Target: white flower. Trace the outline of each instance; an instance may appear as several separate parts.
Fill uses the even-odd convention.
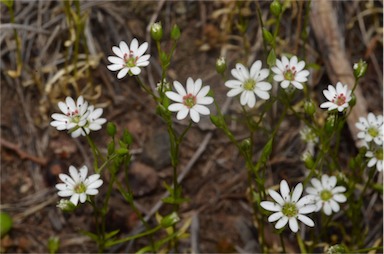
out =
[[[268,92],[272,87],[270,83],[262,81],[269,76],[269,69],[261,69],[262,65],[261,61],[259,60],[253,63],[250,69],[250,71],[240,63],[236,64],[236,68],[231,70],[231,75],[237,79],[235,80],[229,80],[225,82],[225,86],[231,89],[227,94],[228,97],[232,97],[237,95],[241,93],[240,100],[241,105],[247,105],[251,108],[255,106],[256,102],[256,98],[255,94],[259,97],[265,100],[271,98]]]
[[[168,110],[174,112],[178,112],[176,116],[178,120],[184,119],[189,113],[192,120],[196,123],[198,123],[200,119],[200,114],[205,115],[209,115],[210,111],[208,107],[204,106],[213,103],[213,98],[205,95],[207,95],[211,87],[207,86],[202,87],[202,80],[198,79],[194,82],[192,78],[189,77],[187,80],[186,85],[187,90],[185,90],[183,86],[176,80],[173,84],[177,92],[169,91],[166,92],[166,96],[170,99],[176,102],[168,106]]]
[[[315,178],[311,179],[312,186],[306,188],[307,193],[314,198],[317,207],[316,211],[318,211],[322,208],[325,214],[329,216],[333,212],[337,212],[341,209],[338,203],[343,203],[347,200],[344,194],[341,194],[347,190],[344,186],[336,186],[337,180],[335,176],[329,176],[325,174],[321,176],[321,181]]]
[[[291,195],[289,187],[285,180],[282,180],[280,184],[280,191],[281,195],[273,190],[269,190],[269,194],[276,202],[267,201],[263,201],[259,204],[265,209],[274,212],[273,214],[268,217],[268,222],[273,222],[277,221],[275,228],[280,229],[284,227],[288,222],[290,229],[294,232],[298,232],[298,224],[297,220],[299,220],[308,226],[313,227],[314,223],[312,219],[305,215],[313,212],[316,210],[316,206],[313,202],[313,198],[309,196],[300,197],[303,191],[303,186],[301,183],[297,184]]]
[[[50,124],[58,130],[68,130],[84,126],[86,124],[88,115],[89,115],[88,108],[88,103],[84,100],[81,95],[76,102],[70,97],[66,97],[65,103],[59,101],[58,106],[63,113],[64,114],[55,113],[51,115],[54,120]]]
[[[97,187],[98,188],[101,186],[103,182],[100,178],[100,174],[96,174],[90,175],[87,179],[88,168],[85,166],[81,167],[79,171],[73,166],[70,166],[69,169],[70,177],[66,174],[59,174],[59,178],[65,183],[56,184],[56,188],[59,190],[58,195],[61,197],[71,197],[70,200],[74,205],[77,205],[79,200],[82,204],[86,201],[87,195],[97,195],[98,193]]]
[[[148,48],[148,44],[149,43],[145,42],[139,46],[138,41],[135,37],[131,42],[130,47],[123,41],[119,42],[119,47],[115,46],[112,47],[112,51],[118,56],[109,56],[108,59],[112,64],[107,66],[108,70],[115,71],[119,70],[118,75],[117,73],[117,78],[120,79],[124,77],[129,73],[131,75],[138,75],[141,71],[140,67],[143,67],[149,65],[149,60],[150,56],[149,54],[143,55]]]
[[[338,82],[336,86],[336,90],[333,86],[329,85],[328,86],[328,90],[323,90],[323,92],[324,96],[330,101],[326,102],[325,102],[320,105],[321,108],[328,108],[329,111],[336,109],[340,112],[341,112],[348,107],[348,103],[351,99],[351,90],[348,90],[348,86]]]
[[[377,147],[371,151],[367,151],[365,155],[366,157],[370,158],[370,159],[367,165],[368,167],[372,167],[376,165],[376,169],[379,171],[382,171],[383,169],[383,147]]]
[[[99,108],[95,109],[93,105],[92,105],[88,107],[89,114],[87,118],[87,122],[81,130],[82,135],[84,136],[89,134],[91,130],[94,131],[100,130],[102,125],[108,121],[104,118],[100,118],[103,112],[103,109]],[[85,129],[85,134],[84,132]]]
[[[305,61],[298,61],[297,57],[293,56],[289,61],[286,56],[282,56],[281,61],[277,59],[276,62],[276,66],[271,69],[275,74],[274,81],[280,82],[281,87],[285,89],[291,84],[298,89],[303,89],[302,83],[307,81],[307,76],[309,75],[309,71],[304,69],[305,65]]]
[[[95,110],[93,105],[88,106],[88,102],[84,100],[82,96],[80,96],[75,103],[71,97],[67,97],[65,102],[59,102],[58,105],[60,109],[64,114],[55,113],[51,115],[54,120],[50,124],[58,130],[68,130],[73,138],[79,137],[81,135],[86,136],[91,130],[95,131],[101,129],[101,125],[105,123],[106,119],[100,117],[103,112],[101,108]]]
[[[369,113],[367,117],[368,118],[360,117],[358,122],[355,124],[357,128],[361,130],[357,135],[358,138],[362,139],[367,142],[371,142],[372,140],[378,145],[382,145],[383,143],[383,116],[381,115],[376,116],[372,113]]]
[[[308,143],[314,144],[318,142],[319,140],[319,139],[316,133],[310,127],[306,126],[304,126],[300,131],[300,136],[302,140]]]

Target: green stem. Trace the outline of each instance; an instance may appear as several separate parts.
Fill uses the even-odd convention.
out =
[[[159,101],[158,100],[158,98],[152,91],[152,90],[143,83],[139,76],[135,76],[136,79],[139,84],[143,89],[144,91],[150,95],[151,95],[155,102]]]
[[[154,228],[149,230],[142,233],[127,237],[116,241],[108,242],[105,247],[109,247],[117,244],[122,243],[133,240],[139,238],[149,235],[153,234],[163,228],[159,225]]]
[[[298,245],[299,243],[300,252],[303,253],[307,253],[304,242],[303,241],[300,235],[300,233],[296,233],[297,239]]]

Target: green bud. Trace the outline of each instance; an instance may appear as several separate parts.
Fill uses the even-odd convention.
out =
[[[272,44],[274,40],[274,38],[272,34],[265,28],[262,28],[262,34],[264,39],[268,44]]]
[[[180,37],[181,34],[180,29],[177,25],[176,23],[172,28],[171,33],[171,39],[177,41]]]
[[[325,131],[328,133],[333,133],[334,130],[336,126],[336,116],[333,114],[331,114],[331,116],[330,114],[326,120],[325,127]]]
[[[179,221],[180,221],[180,219],[177,214],[178,213],[174,212],[166,216],[160,221],[160,225],[164,228],[166,228],[170,227],[175,224]]]
[[[314,162],[313,157],[309,152],[305,152],[302,156],[302,160],[303,160],[305,165],[307,169],[312,169],[314,165]]]
[[[116,125],[112,122],[108,122],[107,125],[107,129],[106,127],[107,133],[110,137],[114,137],[116,133]]]
[[[132,135],[128,132],[129,131],[125,129],[123,133],[122,139],[121,139],[123,143],[128,145],[132,144],[133,140]]]
[[[7,234],[10,230],[12,228],[13,222],[12,218],[8,213],[1,211],[0,214],[0,236],[1,238]]]
[[[314,103],[310,100],[311,101],[305,101],[304,106],[304,110],[307,115],[311,116],[316,112],[316,108]]]
[[[348,103],[349,106],[352,107],[356,105],[356,97],[352,92],[351,97],[351,99]]]
[[[367,65],[368,66],[366,62],[361,59],[360,59],[358,63],[356,63],[353,65],[354,73],[355,78],[358,79],[362,77],[366,74],[367,69]]]
[[[49,237],[48,241],[48,245],[49,253],[56,253],[58,251],[60,243],[60,241],[58,237],[51,237],[53,236]]]
[[[217,73],[221,74],[222,75],[223,75],[227,68],[226,62],[224,58],[225,57],[221,57],[216,60],[216,69]]]
[[[115,144],[113,140],[108,144],[107,149],[109,155],[113,154],[113,153],[115,149]]]
[[[70,201],[66,199],[61,199],[56,206],[57,207],[63,211],[66,212],[71,212],[75,210],[76,206]]]
[[[337,245],[334,245],[328,248],[327,252],[325,253],[330,254],[336,254],[347,253],[346,250],[345,246],[340,244],[335,244]]]
[[[116,154],[120,155],[124,155],[129,153],[129,150],[126,148],[120,148],[116,150]]]
[[[210,119],[213,124],[217,127],[221,129],[222,127],[223,129],[223,120],[221,116],[217,115],[210,115]]]
[[[241,143],[240,146],[243,151],[247,153],[249,152],[251,147],[251,143],[250,139],[246,138],[248,139],[244,139]]]
[[[150,31],[152,38],[156,41],[160,41],[162,39],[163,33],[163,29],[161,23],[162,22],[155,22],[157,23],[153,23],[151,27],[151,31]]]
[[[276,17],[277,17],[281,14],[282,10],[282,6],[279,0],[274,0],[270,5],[270,10],[272,14]]]
[[[164,68],[168,66],[170,61],[169,57],[168,57],[167,53],[166,53],[162,51],[160,53],[160,60],[161,64],[163,67]]]

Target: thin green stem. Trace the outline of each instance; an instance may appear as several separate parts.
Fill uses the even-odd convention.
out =
[[[119,240],[108,242],[105,247],[109,247],[117,244],[122,243],[133,240],[139,238],[149,235],[153,234],[163,228],[159,225],[154,228],[150,230],[146,231],[142,233],[127,237]]]
[[[279,235],[281,244],[283,251],[283,253],[286,253],[286,250],[284,240],[282,235],[282,231]]]

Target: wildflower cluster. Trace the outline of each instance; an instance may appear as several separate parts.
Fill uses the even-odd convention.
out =
[[[369,157],[368,167],[372,167],[376,166],[377,171],[383,171],[383,132],[384,134],[383,127],[383,116],[379,115],[375,116],[371,111],[366,117],[360,117],[358,122],[356,123],[356,127],[360,130],[357,137],[363,141],[363,145],[368,149],[365,155],[368,159]]]
[[[88,102],[84,100],[83,96],[79,96],[76,102],[70,97],[66,98],[65,102],[59,102],[58,105],[63,114],[57,113],[52,114],[53,121],[51,122],[51,126],[55,127],[58,130],[68,130],[73,138],[75,138],[81,135],[86,136],[92,131],[100,130],[102,125],[106,122],[106,119],[99,117],[103,114],[103,109],[99,108],[95,109],[93,105],[88,105]]]
[[[330,85],[322,91],[327,101],[317,106],[308,96],[302,110],[306,115],[302,119],[314,119],[317,107],[328,110],[323,133],[321,124],[305,122],[305,126],[300,132],[300,136],[307,146],[303,156],[306,167],[311,170],[304,181],[298,183],[291,191],[286,179],[280,181],[280,193],[272,189],[265,191],[264,181],[265,173],[265,164],[271,152],[276,133],[288,110],[295,114],[300,115],[290,106],[289,96],[300,90],[307,91],[306,86],[310,73],[304,60],[299,60],[298,56],[288,57],[282,54],[281,59],[275,59],[274,64],[268,63],[270,68],[264,68],[261,60],[254,61],[249,68],[241,63],[236,63],[234,68],[230,71],[233,79],[226,79],[227,64],[222,56],[216,63],[216,70],[226,81],[222,84],[229,89],[226,96],[231,97],[239,96],[239,101],[246,114],[248,109],[254,108],[259,100],[270,106],[277,100],[286,99],[284,111],[271,133],[269,140],[263,149],[259,160],[256,164],[252,158],[253,152],[252,134],[259,128],[262,121],[256,123],[251,119],[246,119],[250,132],[250,138],[241,143],[236,140],[227,125],[220,109],[216,104],[218,114],[211,117],[212,123],[223,130],[244,156],[249,174],[249,185],[255,193],[254,180],[261,197],[254,209],[264,210],[272,212],[268,217],[268,221],[275,224],[276,230],[282,230],[287,224],[293,233],[299,232],[299,221],[310,227],[315,227],[314,213],[321,211],[328,217],[341,210],[341,204],[347,202],[348,181],[340,181],[331,168],[328,173],[322,162],[331,148],[331,139],[336,132],[341,130],[352,105],[353,90],[349,89],[347,85],[337,81],[336,86]],[[172,84],[167,81],[166,73],[174,48],[168,53],[161,49],[160,44],[163,34],[161,23],[154,23],[150,33],[157,44],[162,70],[162,76],[154,91],[143,83],[139,76],[143,67],[150,65],[150,54],[146,54],[148,43],[140,44],[135,37],[129,45],[123,41],[111,48],[115,56],[107,57],[110,64],[106,67],[111,71],[118,71],[117,78],[121,79],[128,75],[136,76],[138,82],[147,93],[151,95],[157,104],[158,114],[167,125],[171,146],[171,156],[173,171],[173,185],[167,187],[171,197],[164,198],[162,202],[174,205],[174,212],[160,221],[158,229],[171,226],[176,231],[175,225],[180,219],[177,213],[180,204],[186,200],[181,197],[181,188],[177,180],[177,171],[179,146],[185,134],[194,123],[199,123],[201,116],[211,116],[210,106],[215,100],[208,85],[204,85],[201,78],[188,77],[184,85],[175,79]],[[115,168],[109,171],[114,179],[116,172],[124,159],[130,158],[128,148],[131,138],[125,133],[120,141],[115,143],[116,127],[110,122],[107,126],[107,133],[113,139],[108,145],[106,158],[101,168],[97,167],[97,161],[103,157],[90,139],[89,132],[100,130],[107,120],[101,117],[103,109],[94,107],[84,100],[83,96],[79,96],[76,101],[70,97],[65,98],[65,102],[59,102],[58,106],[62,113],[53,113],[51,125],[58,130],[67,130],[73,138],[87,136],[95,156],[95,174],[88,176],[88,169],[85,165],[78,170],[73,166],[69,166],[69,174],[59,174],[62,183],[56,184],[59,196],[70,199],[63,199],[57,204],[60,209],[70,211],[80,203],[90,202],[95,207],[93,196],[97,195],[103,183],[100,172],[102,168],[113,164]],[[368,167],[374,167],[381,172],[383,168],[383,116],[369,113],[367,118],[361,117],[355,126],[360,130],[357,136],[367,149],[365,155],[368,159]],[[188,127],[180,134],[173,128],[172,112],[176,113],[176,120],[190,119]],[[127,202],[134,207],[134,203],[129,192],[125,192],[119,183],[118,188]],[[171,39],[175,46],[180,34],[178,27],[173,27],[171,34]],[[152,247],[142,252],[154,252],[156,247]],[[107,197],[108,201],[113,182],[111,181]],[[273,86],[280,84],[277,95]],[[266,192],[274,201],[267,201]],[[359,69],[359,79],[365,71]],[[265,219],[258,215],[255,210],[255,217]],[[120,149],[115,149],[116,143],[120,145]],[[281,10],[275,10],[278,17]],[[314,161],[315,156],[320,157]],[[102,211],[107,210],[104,206]]]

